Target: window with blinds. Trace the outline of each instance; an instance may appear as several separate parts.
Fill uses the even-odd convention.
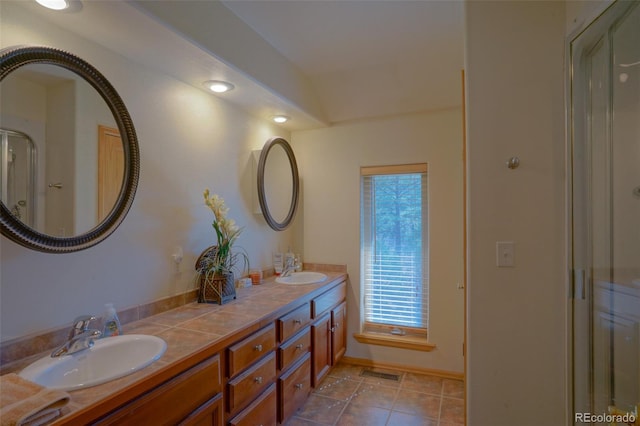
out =
[[[361,168],[361,278],[364,297],[364,331],[383,332],[399,335],[426,335],[428,322],[428,246],[427,193],[427,164]]]

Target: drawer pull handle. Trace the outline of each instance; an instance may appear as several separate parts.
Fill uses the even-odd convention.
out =
[[[262,384],[263,380],[263,378],[261,377],[256,377],[255,379],[254,377],[254,382],[258,384]]]
[[[260,344],[254,346],[254,350],[261,352],[263,350],[263,346]]]
[[[297,389],[301,389],[303,388],[303,384],[299,383],[300,384],[296,384],[295,387]]]
[[[303,349],[304,345],[302,344],[297,344],[295,348],[299,350]]]
[[[303,322],[299,319],[294,319],[294,324],[300,324]]]

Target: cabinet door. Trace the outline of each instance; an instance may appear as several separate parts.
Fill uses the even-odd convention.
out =
[[[221,391],[220,380],[220,361],[219,356],[215,356],[178,375],[174,378],[94,423],[94,425],[129,425],[136,426],[144,424],[175,424],[189,416],[192,412],[208,402]]]
[[[253,402],[236,416],[228,422],[229,426],[276,426],[277,399],[276,388],[275,383],[269,387]]]
[[[319,320],[312,325],[312,340],[313,344],[312,361],[312,386],[316,387],[322,379],[328,372],[330,368],[332,359],[331,352],[331,316],[329,311],[325,315],[321,316]]]
[[[332,325],[331,329],[332,335],[332,365],[337,364],[344,354],[346,350],[346,318],[347,320],[346,302],[344,302],[332,310]]]
[[[189,415],[186,419],[179,423],[179,426],[223,426],[223,403],[222,392],[216,396]]]

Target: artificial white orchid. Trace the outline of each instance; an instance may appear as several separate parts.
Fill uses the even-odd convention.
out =
[[[203,259],[203,263],[197,267],[203,272],[221,274],[231,272],[236,262],[236,258],[232,253],[232,247],[242,230],[238,227],[233,219],[226,218],[229,211],[223,198],[216,194],[211,195],[209,189],[205,189],[203,194],[205,203],[211,210],[215,216],[212,225],[216,232],[217,240],[217,246],[209,248],[210,254]]]

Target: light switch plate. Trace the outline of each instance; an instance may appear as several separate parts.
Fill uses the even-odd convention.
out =
[[[496,243],[496,263],[498,267],[514,267],[515,247],[514,242],[510,241],[500,241]]]

